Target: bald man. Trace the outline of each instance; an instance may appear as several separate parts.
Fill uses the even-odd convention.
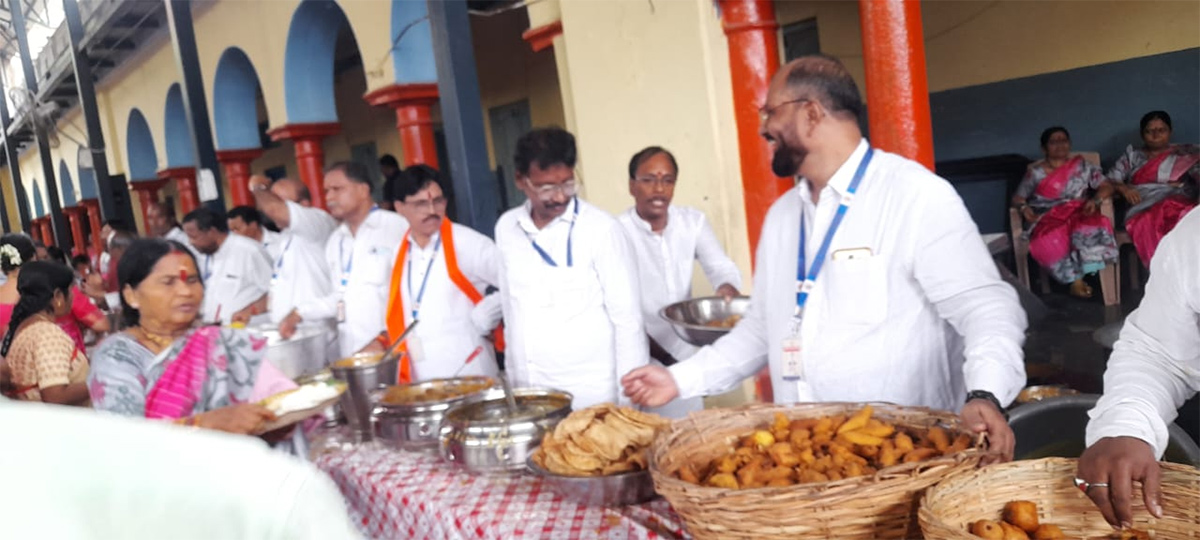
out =
[[[672,367],[646,366],[624,377],[625,391],[638,405],[659,406],[675,398],[720,392],[769,365],[776,402],[880,401],[958,411],[967,427],[988,434],[989,445],[1005,458],[1012,458],[1014,438],[1003,411],[1026,383],[1022,347],[1027,321],[1012,287],[1002,281],[971,217],[952,186],[917,162],[872,147],[858,128],[864,109],[856,84],[841,62],[828,56],[807,56],[789,63],[774,76],[760,110],[760,131],[773,152],[772,169],[776,176],[796,179],[796,186],[780,197],[767,213],[757,251],[753,298],[749,311],[728,335]]]
[[[255,198],[258,210],[281,228],[280,238],[276,242],[280,245],[274,254],[269,309],[272,323],[278,324],[306,298],[322,297],[331,293],[331,280],[325,256],[325,243],[338,224],[326,211],[312,207],[310,191],[303,183],[287,178],[272,182],[264,176],[256,175],[250,179],[250,189]],[[314,321],[315,317],[303,317],[307,321]]]

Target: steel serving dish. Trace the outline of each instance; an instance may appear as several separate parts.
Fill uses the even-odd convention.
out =
[[[384,362],[382,353],[361,353],[339,360],[329,367],[333,377],[348,383],[348,391],[343,394],[340,404],[348,424],[359,438],[366,440],[372,440],[374,433],[372,418],[373,405],[372,396],[375,391],[397,381],[398,357],[394,356]]]
[[[518,413],[514,415],[509,412],[501,389],[491,389],[480,400],[462,404],[446,413],[439,430],[441,458],[477,473],[511,473],[525,470],[527,460],[541,443],[544,434],[570,413],[572,394],[557,390],[540,388],[518,388],[513,391],[518,407]]]
[[[331,340],[336,338],[336,333],[326,324],[310,324],[298,326],[295,333],[290,339],[283,339],[274,324],[251,327],[250,331],[261,336],[267,340],[267,349],[266,358],[286,376],[293,379],[317,373],[325,368],[329,362],[328,347]]]
[[[404,450],[437,453],[440,424],[447,412],[462,403],[476,401],[483,398],[488,390],[497,383],[495,379],[483,375],[456,378],[436,379],[412,384],[389,387],[375,391],[371,400],[377,404],[373,412],[378,437],[387,445]],[[443,399],[424,400],[401,403],[388,402],[385,398],[390,391],[415,396],[429,391],[453,394]],[[476,391],[462,392],[463,387],[480,387]]]
[[[659,313],[660,317],[669,322],[677,335],[686,342],[696,346],[703,346],[711,344],[731,331],[733,326],[723,327],[719,325],[733,317],[742,317],[749,310],[750,298],[743,296],[726,301],[724,297],[706,297],[690,299],[666,306]]]
[[[559,475],[541,468],[530,458],[526,464],[531,472],[544,479],[553,489],[565,498],[584,505],[601,506],[623,506],[642,503],[657,497],[649,470],[631,471],[605,476],[573,476]]]
[[[1078,391],[1062,385],[1039,385],[1024,388],[1018,395],[1015,400],[1015,404],[1023,404],[1040,401],[1047,399],[1070,395],[1078,395]]]

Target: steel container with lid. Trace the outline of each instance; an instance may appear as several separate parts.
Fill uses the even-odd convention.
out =
[[[379,438],[386,444],[402,450],[437,453],[440,425],[447,411],[461,404],[481,399],[496,382],[494,378],[483,376],[470,376],[457,378],[436,379],[407,385],[394,386],[376,391],[372,397],[376,405],[373,413]]]
[[[558,390],[541,388],[517,388],[513,392],[517,405],[517,414],[510,413],[502,389],[493,389],[477,401],[462,404],[446,413],[439,430],[441,456],[447,461],[461,465],[471,472],[482,473],[510,473],[526,470],[526,461],[541,443],[544,435],[571,412],[572,394]]]

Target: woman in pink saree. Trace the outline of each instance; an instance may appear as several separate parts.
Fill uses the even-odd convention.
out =
[[[135,240],[122,257],[117,270],[122,296],[122,316],[128,328],[105,339],[93,354],[94,362],[88,380],[94,408],[124,415],[175,421],[182,424],[241,434],[257,433],[274,415],[256,401],[296,386],[265,359],[266,341],[245,330],[212,326],[195,326],[204,292],[191,252],[181,244],[159,239]]]
[[[1041,136],[1041,145],[1046,158],[1030,165],[1013,198],[1013,205],[1019,208],[1027,224],[1032,224],[1029,234],[1031,255],[1059,281],[1070,285],[1071,295],[1086,298],[1093,296],[1092,288],[1083,280],[1085,275],[1097,272],[1118,257],[1111,221],[1098,212],[1099,204],[1111,195],[1113,188],[1103,177],[1099,168],[1078,156],[1071,157],[1070,135],[1065,128],[1057,126],[1046,129]],[[1096,196],[1087,198],[1093,189]]]
[[[1125,225],[1142,263],[1148,267],[1162,237],[1172,230],[1180,219],[1197,205],[1197,183],[1200,179],[1200,148],[1192,144],[1171,145],[1170,140],[1172,128],[1170,115],[1163,111],[1153,111],[1143,116],[1140,123],[1143,148],[1135,149],[1131,144],[1108,173],[1108,178],[1114,182],[1124,198],[1132,205],[1126,214]]]

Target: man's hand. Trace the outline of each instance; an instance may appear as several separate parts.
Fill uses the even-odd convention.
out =
[[[1146,508],[1157,518],[1162,518],[1161,497],[1161,469],[1150,445],[1140,439],[1132,437],[1103,437],[1084,452],[1078,463],[1076,477],[1092,484],[1107,483],[1108,487],[1094,486],[1086,491],[1087,496],[1093,501],[1110,524],[1127,528],[1132,524],[1131,500],[1133,491],[1132,482],[1136,480],[1142,483],[1143,498]]]
[[[261,175],[254,175],[249,179],[248,188],[253,192],[262,189],[267,189],[271,186],[271,181],[268,177]]]
[[[625,375],[621,380],[625,395],[631,399],[636,404],[647,407],[658,407],[664,405],[679,396],[679,391],[676,383],[670,372],[664,367],[653,365],[648,365],[636,369]]]
[[[248,324],[252,316],[256,315],[256,311],[252,305],[235,313],[231,318],[231,323],[244,325]]]
[[[291,338],[295,334],[297,327],[302,320],[301,316],[294,309],[280,323],[279,332],[281,338],[286,340]]]
[[[737,288],[730,284],[726,283],[719,286],[716,291],[716,295],[723,297],[727,301],[731,301],[732,299],[741,295]]]
[[[1015,446],[1015,438],[1011,428],[1005,419],[1002,412],[990,401],[986,399],[972,399],[964,405],[960,414],[965,426],[974,432],[987,434],[989,449],[998,452],[999,456],[985,459],[985,464],[998,461],[1010,461],[1013,457]]]
[[[89,297],[95,299],[103,299],[106,293],[105,291],[102,277],[97,273],[92,273],[87,275],[83,285],[82,292]]]

